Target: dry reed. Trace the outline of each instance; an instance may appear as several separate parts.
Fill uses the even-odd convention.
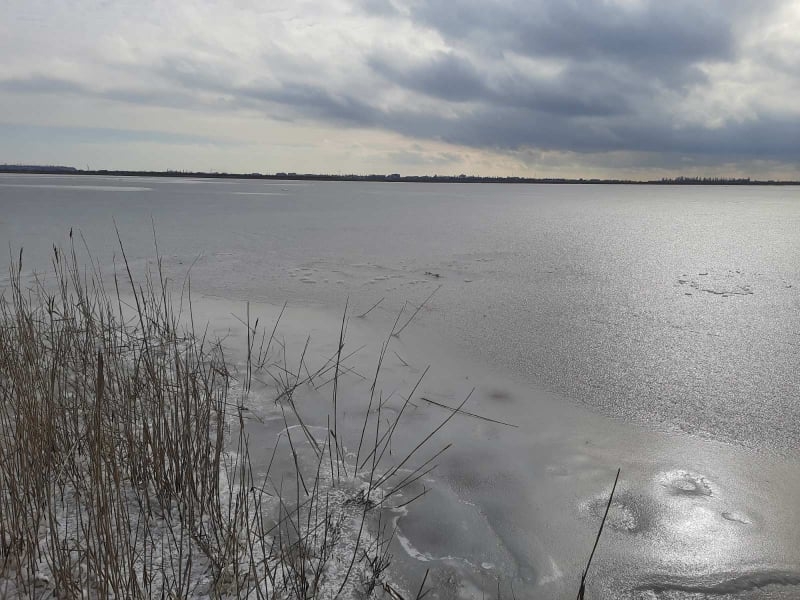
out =
[[[24,284],[22,254],[11,270],[10,284],[0,297],[0,597],[45,598],[268,598],[403,597],[387,577],[392,534],[383,509],[408,502],[401,493],[429,472],[439,452],[418,463],[416,457],[434,433],[462,407],[452,412],[407,454],[390,458],[389,447],[409,399],[388,423],[378,387],[378,373],[390,341],[383,346],[377,364],[355,458],[349,453],[339,425],[339,377],[354,370],[345,366],[344,340],[347,318],[343,318],[337,353],[313,373],[302,354],[298,367],[291,367],[275,332],[246,317],[247,347],[243,365],[228,360],[222,343],[194,327],[188,281],[176,291],[166,282],[159,258],[155,271],[136,281],[122,249],[122,274],[113,273],[113,292],[108,294],[98,262],[79,260],[73,243],[66,253],[54,247],[50,275]],[[255,469],[249,444],[247,404],[254,378],[272,382],[285,427],[274,441],[266,469]],[[326,378],[333,383],[332,423],[322,430],[306,423],[297,411],[297,392],[307,386],[323,387]],[[294,480],[273,478],[271,468],[285,449],[293,466]]]

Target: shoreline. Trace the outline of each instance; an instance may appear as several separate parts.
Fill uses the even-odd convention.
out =
[[[305,174],[289,173],[225,173],[194,171],[149,171],[127,170],[84,170],[68,168],[59,169],[37,168],[32,169],[4,168],[0,164],[0,174],[33,175],[168,178],[217,179],[283,181],[310,181],[382,183],[472,183],[540,185],[622,185],[647,186],[800,186],[800,180],[753,180],[747,178],[690,177],[654,180],[603,179],[599,178],[567,178],[489,177],[468,175],[448,176],[411,175],[405,176],[394,174],[359,175],[355,174],[343,175],[309,173]]]

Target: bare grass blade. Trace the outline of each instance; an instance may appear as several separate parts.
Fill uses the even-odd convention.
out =
[[[618,481],[620,475],[621,469],[618,469],[601,523],[585,568],[583,572],[577,597],[577,600],[584,600],[585,594],[585,587],[587,575],[604,527],[605,522],[612,504],[614,494]]]

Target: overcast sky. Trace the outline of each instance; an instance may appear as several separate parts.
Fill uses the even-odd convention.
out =
[[[800,1],[791,0],[239,0],[226,3],[194,0],[0,0],[0,163],[53,163],[95,168],[178,169],[226,171],[510,175],[588,177],[656,177],[691,173],[800,179]]]

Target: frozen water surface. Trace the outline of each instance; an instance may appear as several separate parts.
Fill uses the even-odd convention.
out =
[[[475,387],[465,410],[515,427],[467,416],[455,417],[437,437],[437,444],[453,443],[434,473],[407,489],[408,496],[429,489],[418,501],[385,515],[397,525],[392,576],[403,589],[414,591],[427,567],[439,598],[478,598],[498,592],[523,598],[573,598],[618,466],[623,471],[588,582],[591,598],[797,598],[800,594],[800,454],[799,354],[800,192],[797,188],[431,185],[211,181],[2,175],[0,179],[0,242],[14,251],[22,245],[28,271],[45,269],[51,244],[64,242],[71,227],[82,232],[97,259],[110,273],[118,226],[134,269],[142,269],[153,257],[153,221],[168,274],[181,280],[190,266],[197,311],[219,331],[235,330],[245,301],[266,320],[276,317],[284,300],[290,301],[282,333],[299,356],[310,333],[317,359],[336,348],[340,315],[348,298],[351,316],[375,308],[363,319],[350,318],[348,348],[366,347],[349,364],[359,374],[373,370],[377,352],[399,309],[409,316],[435,290],[410,327],[391,342],[380,385],[387,395],[410,390],[427,365],[432,365],[398,434],[397,447],[411,446],[444,417]],[[345,439],[354,440],[369,383],[352,374],[342,380],[353,424]],[[299,399],[312,421],[330,399],[326,391],[307,389]],[[263,416],[275,409],[264,388]]]

